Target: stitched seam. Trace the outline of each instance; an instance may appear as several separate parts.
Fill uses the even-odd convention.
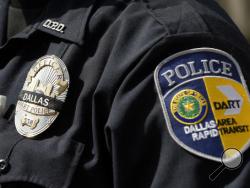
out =
[[[68,43],[62,42],[64,45],[62,50],[63,50],[61,54],[60,55],[61,58],[63,59],[70,46],[74,45],[72,43]]]
[[[183,6],[181,6],[180,9],[179,20],[181,21],[178,22],[178,26],[176,32],[179,33],[180,32],[181,24],[182,19],[184,15],[183,10]]]
[[[191,2],[186,2],[188,6],[192,9],[192,13],[196,18],[197,20],[199,21],[197,22],[202,30],[204,27],[205,24],[206,29],[211,32],[211,31],[208,25],[202,16],[198,11],[195,11],[195,8],[189,3]],[[201,23],[202,21],[203,23],[204,24]]]
[[[33,175],[33,176],[22,175],[16,176],[11,176],[7,175],[9,176],[2,177],[0,181],[2,183],[6,183],[13,182],[13,178],[15,182],[16,181],[27,182],[42,186],[45,186],[47,188],[57,188],[58,186],[51,184],[46,181],[41,180],[38,176]]]
[[[206,26],[209,32],[212,33],[212,31],[209,25],[203,17],[197,10],[196,13],[198,15],[199,15],[200,20],[203,21],[203,22]],[[189,5],[194,11],[194,9],[193,5],[189,2],[186,3]]]
[[[166,33],[164,34],[168,35],[170,33],[168,28],[164,22],[158,17],[154,11],[154,10],[149,3],[149,1],[147,0],[141,0],[141,3],[145,6],[143,6],[146,10],[149,15],[158,23],[162,26]]]
[[[84,16],[86,15],[82,14],[81,13],[81,18],[80,25],[81,23],[80,27],[80,31],[79,29],[78,32],[76,36],[77,40],[79,41],[83,40],[81,41],[85,42],[86,34],[86,28],[85,28],[88,23],[90,19],[90,14],[92,17],[94,7],[96,4],[96,0],[91,1],[93,2],[91,9],[89,11],[91,12],[89,12],[87,17],[88,17],[85,23],[84,25],[84,23],[85,19],[84,21]],[[84,32],[84,34],[83,38],[79,38],[83,36],[79,35],[82,33],[80,32]]]

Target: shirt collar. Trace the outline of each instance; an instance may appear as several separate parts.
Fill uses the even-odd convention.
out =
[[[86,29],[87,25],[95,0],[76,0],[72,1],[66,0],[51,0],[43,11],[41,16],[33,24],[29,26],[24,30],[13,37],[14,38],[28,38],[32,34],[37,31],[43,32],[52,36],[73,42],[81,45],[84,43],[84,39],[86,34]],[[63,32],[59,32],[50,28],[44,27],[44,23],[48,20],[50,20],[57,23],[66,25]]]

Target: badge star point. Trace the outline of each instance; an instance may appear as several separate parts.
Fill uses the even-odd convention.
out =
[[[194,110],[194,103],[188,101],[186,104],[184,104],[185,111],[190,111]]]

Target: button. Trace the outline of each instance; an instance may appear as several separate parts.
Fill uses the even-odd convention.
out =
[[[8,169],[9,165],[7,161],[3,159],[0,159],[0,173],[6,173]]]

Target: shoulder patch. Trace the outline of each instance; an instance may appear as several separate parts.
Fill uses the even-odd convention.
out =
[[[199,48],[185,51],[176,54],[169,57],[159,64],[155,71],[154,77],[157,90],[161,103],[168,130],[173,139],[181,146],[192,153],[202,157],[216,161],[220,161],[224,151],[230,148],[234,148],[243,152],[250,146],[250,119],[249,115],[250,109],[250,102],[248,90],[240,68],[236,60],[232,56],[225,52],[217,49],[207,48]]]
[[[24,84],[22,90],[19,95],[18,100],[16,107],[15,118],[15,125],[18,132],[22,135],[26,137],[33,137],[38,135],[48,129],[58,116],[67,95],[69,84],[69,75],[66,67],[63,61],[54,55],[48,55],[40,58],[36,62],[29,71]]]

